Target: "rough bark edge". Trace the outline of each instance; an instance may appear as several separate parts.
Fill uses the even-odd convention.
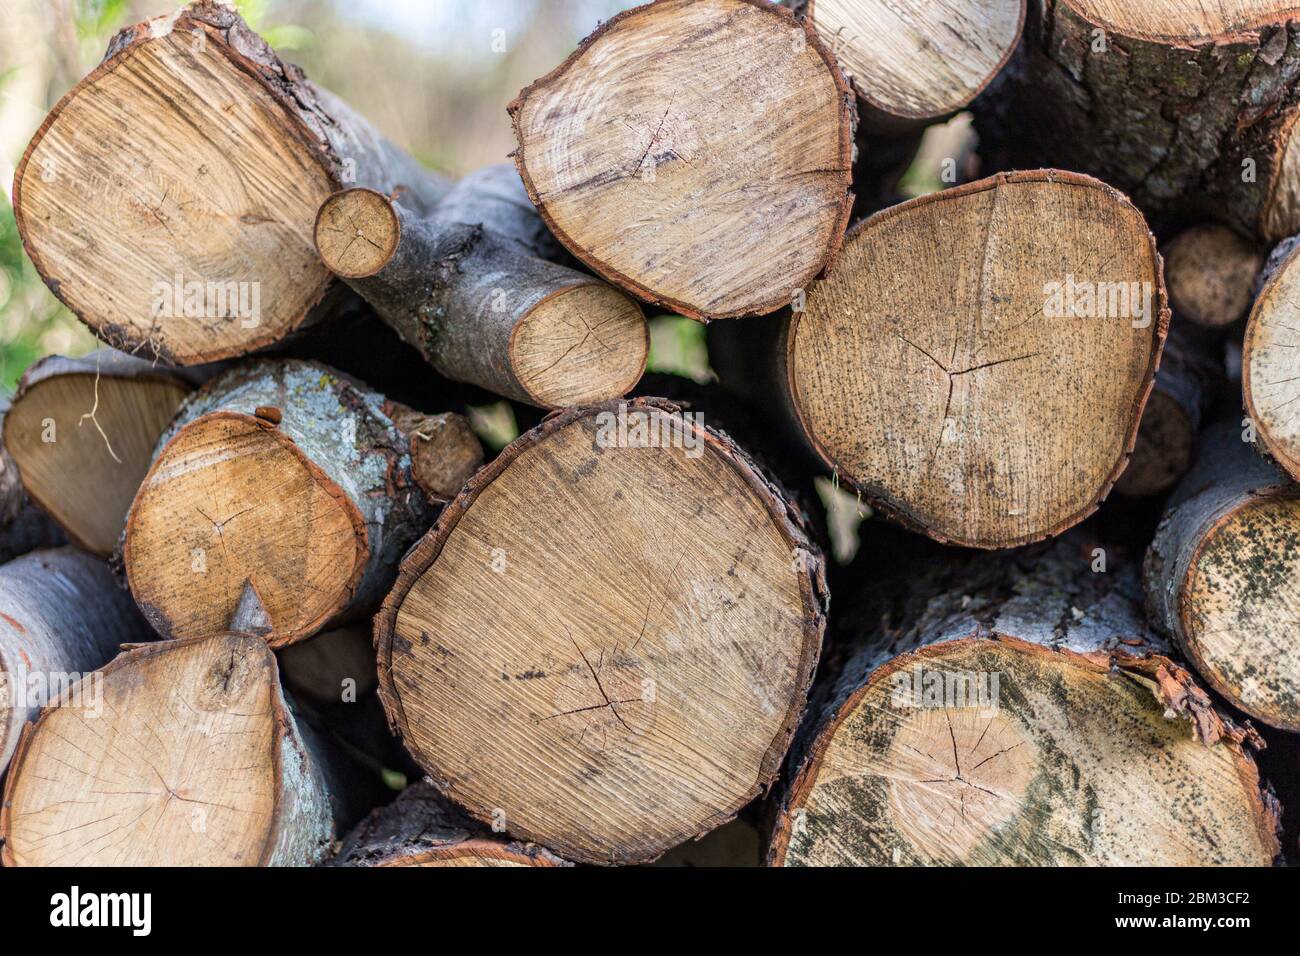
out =
[[[805,421],[794,373],[794,345],[801,313],[792,313],[784,331],[784,387],[804,440],[833,474],[862,495],[878,511],[908,529],[928,536],[942,544],[988,550],[998,550],[1036,543],[1059,535],[1094,513],[1110,493],[1133,453],[1142,415],[1153,388],[1171,318],[1163,276],[1163,261],[1143,214],[1124,194],[1092,176],[1062,170],[1044,169],[1023,171],[1000,172],[983,179],[919,197],[891,207],[855,224],[845,238],[849,242],[868,228],[925,205],[1021,183],[1056,183],[1098,190],[1134,213],[1145,228],[1154,268],[1157,311],[1154,342],[1148,366],[1135,397],[1120,456],[1090,502],[1058,524],[1040,533],[1025,535],[1003,542],[989,543],[944,536],[927,527],[914,510],[882,488],[864,484],[845,472],[815,437]]]
[[[1242,395],[1245,414],[1256,427],[1256,432],[1266,453],[1291,479],[1300,481],[1300,460],[1287,453],[1272,435],[1271,430],[1263,426],[1257,412],[1251,386],[1251,355],[1259,330],[1261,305],[1273,286],[1300,257],[1300,236],[1281,241],[1269,254],[1257,280],[1257,290],[1247,318],[1242,344],[1241,369]]]
[[[207,376],[201,366],[181,367],[158,367],[147,360],[114,350],[105,350],[78,357],[50,355],[40,359],[25,372],[10,400],[10,407],[23,399],[32,388],[48,380],[67,375],[80,375],[127,379],[180,386],[191,392]],[[44,500],[23,481],[23,489],[28,498],[75,546],[107,560],[111,555],[91,546],[57,518]],[[5,437],[9,419],[8,415],[0,414],[0,447],[8,447]]]
[[[348,609],[369,564],[371,553],[368,531],[364,516],[345,490],[336,484],[297,444],[291,437],[283,433],[276,424],[249,414],[231,411],[213,411],[197,417],[175,432],[156,453],[141,486],[142,491],[149,484],[163,457],[190,427],[198,423],[219,419],[231,419],[256,427],[269,434],[294,456],[310,475],[315,483],[340,504],[353,526],[357,547],[357,557],[346,586],[341,590],[339,602],[309,624],[291,631],[268,644],[273,649],[293,643],[319,631],[322,627]],[[172,624],[157,608],[137,598],[137,603],[151,626],[165,639],[174,640]],[[140,498],[138,493],[127,516],[119,552],[128,583],[131,577],[126,543],[132,538],[136,523]]]
[[[156,358],[170,365],[180,365],[170,351],[147,337],[133,343],[127,330],[115,325],[94,323],[60,296],[60,280],[48,277],[50,271],[28,240],[22,198],[22,185],[31,156],[66,107],[74,98],[123,63],[141,44],[153,39],[150,23],[171,18],[173,31],[203,30],[236,69],[260,83],[284,109],[289,120],[285,128],[318,161],[330,180],[339,185],[338,160],[323,137],[314,136],[302,116],[308,105],[299,105],[285,76],[296,76],[305,83],[300,71],[280,60],[262,38],[251,31],[232,8],[224,8],[202,0],[166,16],[144,21],[122,29],[111,40],[102,62],[66,92],[47,115],[30,141],[16,167],[12,195],[12,208],[23,249],[50,292],[86,326],[101,336],[106,343],[131,355],[148,345]],[[286,325],[281,334],[265,332],[238,346],[205,353],[203,361],[218,361],[270,347],[307,325],[332,284],[329,276],[308,300],[302,315]],[[247,54],[235,49],[223,33],[223,25],[234,32]],[[276,75],[282,78],[278,84],[272,80]],[[229,21],[232,16],[242,30]]]
[[[278,661],[268,648],[271,661],[273,735],[271,745],[276,786],[271,812],[271,824],[257,866],[273,865],[284,819],[285,792],[284,781],[284,759],[289,747],[294,749],[308,766],[315,767],[299,736],[293,732],[295,724],[280,686]],[[48,718],[64,701],[61,695],[43,708],[35,721],[28,722],[23,731],[9,767],[0,809],[0,867],[16,867],[9,841],[14,792],[20,762],[24,760],[36,733]],[[122,653],[96,672],[98,679],[103,680],[116,670],[147,657],[168,652],[213,639],[206,636],[179,640],[161,641],[138,645],[123,645]],[[64,692],[70,695],[80,684]]]
[[[801,805],[811,790],[833,735],[875,684],[895,671],[917,660],[940,655],[955,644],[985,640],[994,641],[1043,657],[1062,655],[1070,663],[1101,674],[1118,673],[1147,687],[1166,710],[1166,719],[1185,719],[1192,725],[1193,739],[1209,747],[1221,742],[1230,748],[1238,781],[1244,785],[1262,843],[1271,850],[1275,860],[1282,850],[1279,838],[1281,807],[1271,790],[1260,779],[1258,769],[1244,745],[1262,750],[1263,741],[1250,725],[1240,727],[1217,709],[1187,670],[1161,654],[1132,655],[1122,651],[1082,654],[1067,648],[1052,648],[999,633],[982,633],[978,631],[963,639],[939,641],[901,654],[872,669],[866,681],[837,703],[814,728],[810,746],[774,816],[767,845],[761,856],[764,867],[783,867],[789,843],[790,828],[784,824],[791,806]]]
[[[808,555],[805,570],[800,573],[801,589],[807,611],[801,656],[791,706],[762,760],[758,778],[749,790],[728,807],[718,812],[697,832],[681,842],[699,838],[731,820],[749,802],[772,787],[799,726],[820,655],[826,624],[829,599],[822,556],[805,532],[803,517],[774,483],[755,466],[749,456],[725,435],[697,425],[696,430],[722,462],[739,473],[766,509],[793,552],[798,548]],[[374,618],[374,637],[377,654],[378,692],[392,730],[404,743],[406,716],[391,671],[396,618],[409,591],[437,559],[446,540],[480,493],[522,454],[573,422],[624,406],[635,411],[654,409],[671,415],[682,408],[676,403],[660,398],[617,399],[556,412],[506,447],[492,462],[480,469],[441,514],[437,523],[403,558],[396,583]],[[454,800],[450,789],[422,764],[412,746],[407,746],[439,790]],[[490,822],[484,814],[458,803],[476,820]],[[644,858],[619,860],[621,864],[651,862],[661,853]],[[520,830],[522,837],[539,843],[533,834]]]
[[[652,1],[621,12],[601,24],[558,66],[523,89],[506,107],[518,147],[510,153],[531,200],[548,228],[568,251],[609,282],[640,299],[686,317],[702,321],[763,314],[779,309],[789,297],[785,291],[770,301],[747,308],[724,313],[706,314],[670,297],[659,295],[604,263],[565,233],[554,220],[528,174],[518,114],[533,93],[558,79],[580,60],[590,47],[620,21],[634,17],[656,5],[660,0]],[[847,84],[835,58],[817,35],[811,24],[797,19],[790,10],[764,0],[737,0],[786,20],[791,29],[803,29],[806,43],[814,49],[826,64],[840,97],[840,160],[845,193],[841,203],[841,215],[819,267],[801,280],[805,285],[832,268],[843,244],[854,200],[852,174],[857,113],[854,94]]]
[[[897,135],[913,131],[922,126],[944,121],[969,106],[989,85],[1006,66],[1020,45],[1028,13],[1028,0],[1019,0],[1020,13],[1012,39],[1003,55],[978,86],[965,99],[946,110],[938,112],[908,112],[886,107],[877,101],[855,80],[847,80],[866,110],[859,108],[859,118],[862,125],[885,135]],[[817,0],[795,0],[789,5],[796,16],[815,25],[816,21],[815,7]]]

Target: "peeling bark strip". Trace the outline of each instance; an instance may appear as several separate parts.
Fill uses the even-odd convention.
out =
[[[408,786],[393,803],[375,810],[345,838],[333,864],[337,866],[390,867],[471,867],[572,866],[538,845],[502,839],[462,813],[440,796],[435,788],[426,781]]]
[[[1157,4],[1096,0],[1030,0],[1031,16],[1022,50],[990,88],[980,119],[981,158],[1000,169],[1052,163],[1096,175],[1127,193],[1161,227],[1184,217],[1220,221],[1267,242],[1300,232],[1300,144],[1293,132],[1300,109],[1300,23],[1291,0],[1268,0],[1247,4],[1204,4],[1190,0]]]
[[[892,207],[853,228],[835,270],[809,290],[805,309],[787,317],[772,370],[785,379],[777,389],[812,447],[837,474],[888,514],[940,541],[985,548],[1009,547],[1043,539],[1069,528],[1094,511],[1125,467],[1155,374],[1169,321],[1159,257],[1141,214],[1120,194],[1090,177],[1048,170],[999,175]]]
[[[20,382],[4,424],[4,443],[16,462],[28,494],[64,529],[71,541],[102,558],[111,555],[121,535],[129,507],[150,464],[156,442],[193,386],[190,379],[157,367],[150,362],[110,350],[103,350],[80,358],[46,357],[28,369]]]
[[[273,623],[266,640],[274,647],[304,639],[338,617],[373,607],[392,582],[400,556],[426,528],[431,514],[418,471],[413,473],[409,439],[388,415],[383,398],[316,362],[258,360],[230,370],[191,396],[159,443],[157,454],[130,511],[124,542],[125,569],[133,593],[153,626],[166,637],[204,636],[224,631],[249,580]],[[462,429],[447,433],[449,454],[432,460],[466,460]],[[467,465],[454,486],[458,489],[473,468]],[[429,441],[440,442],[444,433],[431,432]]]
[[[1019,40],[1025,19],[1026,0],[952,0],[942,3],[925,0],[786,0],[786,5],[813,24],[818,35],[834,55],[861,102],[859,109],[863,124],[882,132],[897,132],[948,116],[970,103],[1006,64]]]
[[[275,657],[261,638],[230,633],[186,640],[161,642],[129,649],[97,673],[99,711],[71,697],[48,709],[24,733],[12,765],[0,813],[1,859],[6,866],[297,866],[319,864],[331,850],[334,833],[330,796],[314,741],[302,732],[280,689]]]
[[[430,219],[418,217],[402,204],[369,189],[350,189],[330,196],[321,207],[314,232],[322,261],[375,307],[376,311],[444,377],[471,383],[516,400],[551,409],[619,397],[632,389],[644,370],[649,348],[649,333],[640,306],[619,291],[594,277],[545,260],[560,251],[533,207],[513,166],[490,166],[460,180]]]
[[[854,110],[853,97],[831,55],[811,28],[766,0],[661,0],[615,15],[587,38],[566,62],[522,91],[509,107],[519,147],[514,156],[531,198],[557,238],[595,271],[639,297],[691,317],[721,318],[773,312],[829,265],[839,247],[849,212]]]
[[[660,398],[576,408],[551,417],[508,447],[448,506],[436,527],[404,559],[397,584],[375,619],[382,700],[394,726],[439,790],[477,817],[577,862],[608,864],[644,862],[729,820],[774,779],[805,702],[824,631],[826,596],[821,556],[806,538],[802,518],[738,447]]]
[[[1248,320],[1242,347],[1242,384],[1245,410],[1257,431],[1260,444],[1291,477],[1300,480],[1300,291],[1300,258],[1296,253],[1298,241],[1294,238],[1279,244],[1270,255],[1260,277],[1260,288]]]
[[[407,205],[426,212],[446,189],[440,180],[390,143],[341,101],[310,83],[297,67],[283,62],[231,7],[200,1],[172,14],[126,28],[112,40],[103,63],[66,94],[42,124],[17,169],[13,200],[15,215],[28,255],[50,288],[103,340],[116,347],[184,365],[240,355],[275,343],[310,320],[331,279],[312,248],[311,226],[321,201],[345,183],[401,192]],[[169,291],[180,286],[184,304]],[[191,300],[188,283],[201,290]]]
[[[1150,398],[1143,413],[1134,448],[1127,467],[1114,486],[1118,493],[1132,497],[1155,495],[1171,489],[1191,466],[1198,432],[1225,377],[1220,342],[1207,340],[1204,334],[1189,328],[1180,317],[1172,321]]]
[[[41,547],[53,547],[67,543],[61,531],[30,499],[25,492],[16,463],[6,447],[0,439],[0,563]],[[3,436],[4,422],[9,410],[9,399],[0,395],[0,436]]]
[[[1250,307],[1257,278],[1265,258],[1258,247],[1228,228],[1214,224],[1202,224],[1182,231],[1164,248],[1166,281],[1173,313],[1179,318],[1210,329],[1220,329],[1241,319]]]
[[[1203,435],[1198,464],[1178,488],[1147,555],[1145,576],[1148,607],[1153,623],[1174,639],[1199,673],[1216,690],[1237,707],[1266,724],[1300,732],[1300,648],[1296,641],[1296,608],[1300,603],[1300,490],[1242,439],[1241,427],[1231,421],[1216,424]]]
[[[128,595],[119,588],[106,564],[70,547],[35,552],[0,566],[0,775],[15,752],[23,726],[68,683],[103,665],[117,653],[120,644],[151,639],[152,635]]]
[[[1090,572],[1090,556],[1065,540],[1044,554],[981,556],[963,565],[938,563],[917,575],[908,617],[861,636],[867,642],[850,658],[819,719],[801,732],[803,750],[790,762],[797,772],[777,804],[768,858],[770,865],[1268,865],[1278,852],[1276,800],[1261,786],[1255,763],[1242,746],[1259,738],[1231,723],[1142,621],[1135,574]]]

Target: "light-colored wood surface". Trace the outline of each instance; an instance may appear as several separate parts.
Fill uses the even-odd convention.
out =
[[[1208,746],[1194,739],[1186,721],[1166,717],[1164,706],[1143,683],[1067,652],[1055,652],[1019,642],[976,640],[946,642],[877,670],[866,687],[840,711],[820,758],[801,780],[799,794],[777,833],[783,865],[1269,865],[1278,846],[1261,825],[1258,773],[1236,748],[1225,743]],[[1002,693],[995,707],[899,707],[890,674],[919,665],[952,674],[998,674]]]
[[[226,45],[173,32],[137,45],[104,65],[63,99],[36,137],[17,177],[14,204],[29,254],[69,307],[114,345],[186,364],[236,355],[276,340],[301,323],[330,280],[313,247],[311,229],[318,206],[333,189],[331,177],[307,143],[286,126],[283,108],[262,84],[240,69]],[[182,282],[259,283],[261,311],[259,327],[245,328],[241,317],[154,315],[155,285],[173,285],[179,275]]]
[[[510,107],[520,148],[515,158],[532,198],[560,241],[603,276],[644,298],[689,315],[720,317],[765,313],[777,309],[821,271],[839,245],[849,210],[852,108],[841,74],[818,39],[778,6],[747,0],[661,0],[614,17],[595,32],[568,61],[523,91]]]
[[[1257,247],[1226,227],[1214,223],[1191,227],[1178,234],[1164,250],[1166,281],[1173,313],[1180,319],[1215,328],[1229,325],[1244,316],[1251,305],[1256,277],[1264,263],[1264,257]]]
[[[1135,3],[1130,0],[1064,0],[1067,4],[1077,9],[1094,21],[1136,36],[1193,39],[1215,37],[1246,30],[1256,26],[1284,20],[1300,13],[1300,5],[1291,0],[1143,0]]]
[[[833,272],[809,291],[806,312],[795,314],[790,326],[789,377],[794,401],[808,437],[843,478],[891,512],[942,541],[992,548],[1023,544],[1061,532],[1094,510],[1127,462],[1169,321],[1154,243],[1138,210],[1098,181],[1055,171],[1001,175],[894,207],[855,228]],[[1050,284],[1135,283],[1148,311],[1145,328],[1137,314],[1049,315]]]
[[[645,367],[649,344],[648,329],[640,307],[617,289],[597,281],[560,290],[534,307],[519,323],[510,340],[511,366],[524,389],[544,408],[569,407],[607,399],[622,386],[634,387]]]
[[[147,645],[120,656],[101,673],[97,710],[84,700],[47,710],[24,738],[10,775],[0,820],[5,865],[151,866],[304,865],[320,861],[334,833],[326,792],[281,696],[274,656],[260,638],[221,634],[212,638]]]
[[[601,446],[597,413],[618,408],[611,403],[566,414],[524,437],[478,476],[406,561],[398,584],[377,621],[382,693],[409,749],[444,792],[485,822],[500,818],[513,836],[543,844],[569,860],[601,863],[642,862],[729,819],[772,778],[797,718],[820,640],[821,619],[814,587],[819,564],[751,469],[711,436],[690,456],[685,448]],[[657,405],[637,405],[655,424],[697,429]]]
[[[67,531],[71,538],[92,553],[107,557],[118,544],[129,507],[149,467],[158,439],[191,387],[161,372],[123,375],[97,371],[93,359],[66,373],[52,374],[22,388],[4,422],[4,443],[19,467],[28,494]]]
[[[1243,340],[1242,365],[1243,393],[1246,414],[1253,422],[1263,447],[1293,478],[1300,479],[1300,257],[1293,252],[1282,260],[1262,289],[1252,309]]]
[[[305,637],[338,612],[361,573],[369,554],[364,522],[356,506],[287,438],[249,414],[213,413],[189,425],[161,452],[136,498],[125,553],[132,589],[138,602],[166,616],[166,636],[195,636],[220,632],[231,619],[245,582],[251,580],[275,624],[277,638]]]
[[[943,116],[968,104],[988,83],[1010,56],[1019,38],[1025,15],[1025,0],[812,0],[808,7],[815,27],[860,95],[873,106],[892,116],[920,119]]]

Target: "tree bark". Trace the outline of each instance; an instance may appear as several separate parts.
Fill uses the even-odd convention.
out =
[[[392,416],[408,424],[407,410],[391,408],[379,395],[314,362],[258,360],[230,370],[193,394],[159,442],[155,458],[129,513],[122,554],[130,588],[150,622],[164,637],[203,636],[223,632],[248,581],[273,622],[266,640],[278,648],[375,606],[392,582],[401,554],[427,527],[432,513],[426,488],[439,494],[464,482],[475,461],[476,442],[463,427],[433,429],[425,422],[405,434]],[[454,481],[447,481],[447,461],[464,464]],[[433,480],[420,468],[422,461],[435,465]]]
[[[524,89],[508,108],[519,145],[514,157],[532,200],[558,240],[597,273],[641,298],[686,316],[717,318],[770,313],[832,263],[850,213],[854,99],[830,53],[815,32],[781,7],[758,0],[661,0],[615,15],[589,36],[566,62]]]
[[[981,154],[993,169],[1024,168],[1045,161],[1095,175],[1130,195],[1159,228],[1189,220],[1217,220],[1268,243],[1300,230],[1300,145],[1293,135],[1300,95],[1296,79],[1300,67],[1299,34],[1290,3],[1280,2],[1226,8],[1186,4],[1177,9],[1139,4],[1107,4],[1100,0],[1031,0],[1025,43],[990,90],[980,114]]]
[[[800,516],[739,448],[661,399],[641,399],[574,409],[552,417],[507,448],[448,507],[438,524],[404,560],[399,580],[376,619],[381,699],[409,750],[440,790],[482,821],[502,823],[515,838],[541,843],[569,860],[604,864],[644,862],[727,821],[773,779],[804,704],[824,629],[825,591],[821,557],[803,530]]]
[[[300,866],[321,863],[333,848],[334,826],[331,796],[316,735],[299,725],[280,688],[275,657],[260,636],[228,633],[133,647],[91,676],[25,730],[11,769],[0,814],[1,858],[6,866],[64,865],[79,866]]]
[[[351,189],[327,198],[316,220],[316,244],[324,263],[374,306],[375,310],[444,377],[473,384],[521,402],[552,408],[617,397],[632,389],[644,369],[650,341],[641,307],[614,288],[590,276],[546,260],[560,255],[554,240],[532,206],[512,166],[492,166],[466,177],[452,189],[431,220],[418,217],[403,205],[371,190]]]
[[[311,84],[297,67],[282,61],[230,6],[200,2],[123,30],[112,40],[103,62],[58,102],[30,144],[15,177],[14,211],[26,250],[47,284],[105,343],[183,366],[231,357],[270,346],[310,321],[331,280],[312,248],[311,228],[318,205],[333,191],[353,184],[401,194],[407,206],[426,212],[445,191],[445,183],[392,144],[336,97]]]
[[[839,618],[845,629],[858,631],[837,679],[828,684],[819,718],[806,723],[792,757],[786,787],[775,802],[768,865],[1268,865],[1278,852],[1276,803],[1243,745],[1259,739],[1224,716],[1141,618],[1135,567],[1102,550],[1108,570],[1096,573],[1098,551],[1074,534],[1049,549],[965,559],[949,551],[872,584],[901,593],[897,616]]]
[[[1257,282],[1258,291],[1246,326],[1241,355],[1242,390],[1245,410],[1258,435],[1260,446],[1294,479],[1300,479],[1300,409],[1296,406],[1300,390],[1296,375],[1296,356],[1300,343],[1300,313],[1296,306],[1296,291],[1300,278],[1300,259],[1295,252],[1300,241],[1294,237],[1280,243],[1270,254]]]
[[[150,639],[152,635],[128,595],[118,587],[105,563],[67,547],[33,552],[0,566],[0,774],[13,756],[23,726],[64,687],[77,681],[83,674],[95,670],[116,655],[120,644]]]
[[[120,537],[130,504],[149,466],[156,443],[187,394],[210,370],[189,370],[190,374],[176,374],[142,359],[105,349],[76,359],[53,355],[36,363],[23,375],[4,421],[4,444],[14,458],[29,496],[60,525],[72,542],[101,558],[111,555]]]
[[[1131,497],[1142,497],[1163,493],[1172,488],[1191,466],[1198,434],[1225,381],[1221,343],[1207,340],[1203,331],[1189,327],[1180,320],[1172,322],[1150,398],[1143,413],[1135,444],[1127,466],[1115,485],[1116,492]]]
[[[1215,224],[1202,224],[1183,230],[1164,248],[1166,280],[1172,311],[1181,319],[1209,329],[1221,329],[1236,322],[1246,314],[1252,302],[1257,278],[1265,259],[1257,246],[1226,227]]]
[[[858,112],[863,127],[877,133],[897,135],[945,118],[970,104],[1007,63],[1019,41],[1025,18],[1025,0],[975,0],[937,5],[927,0],[905,0],[888,4],[858,0],[784,0],[800,18],[808,20],[835,57],[858,98]]]
[[[1256,453],[1236,421],[1218,422],[1203,434],[1197,464],[1178,487],[1149,550],[1145,568],[1145,583],[1150,620],[1175,641],[1205,681],[1235,706],[1266,724],[1292,731],[1300,730],[1300,653],[1294,641],[1294,610],[1300,565],[1295,546],[1300,537],[1300,490],[1274,465]]]
[[[1158,254],[1140,213],[1119,194],[1091,178],[1045,169],[996,176],[895,206],[853,227],[835,270],[808,290],[803,305],[773,320],[769,334],[718,353],[723,382],[758,398],[783,429],[796,430],[823,464],[885,514],[942,542],[985,548],[1011,547],[1056,535],[1092,513],[1124,469],[1155,374],[1169,321]]]
[[[393,803],[377,809],[346,837],[332,864],[337,866],[426,867],[473,867],[572,866],[541,846],[501,838],[463,814],[439,795],[436,789],[426,781],[408,786]]]

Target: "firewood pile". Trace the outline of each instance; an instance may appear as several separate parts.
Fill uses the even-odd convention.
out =
[[[41,358],[0,412],[0,861],[4,866],[1139,865],[1271,865],[1296,856],[1300,798],[1300,348],[1300,24],[1288,2],[1123,4],[1114,0],[656,0],[605,21],[564,61],[505,103],[518,145],[509,158],[453,181],[424,167],[275,51],[228,6],[203,0],[123,31],[37,129],[15,176],[14,212],[27,255],[50,289],[104,344],[89,356]],[[650,353],[650,320],[669,313],[707,324],[709,382],[662,373]],[[934,130],[961,112],[972,114],[978,143],[940,163],[940,189],[904,200],[900,180]],[[498,448],[470,414],[496,401],[513,410],[519,437]]]

